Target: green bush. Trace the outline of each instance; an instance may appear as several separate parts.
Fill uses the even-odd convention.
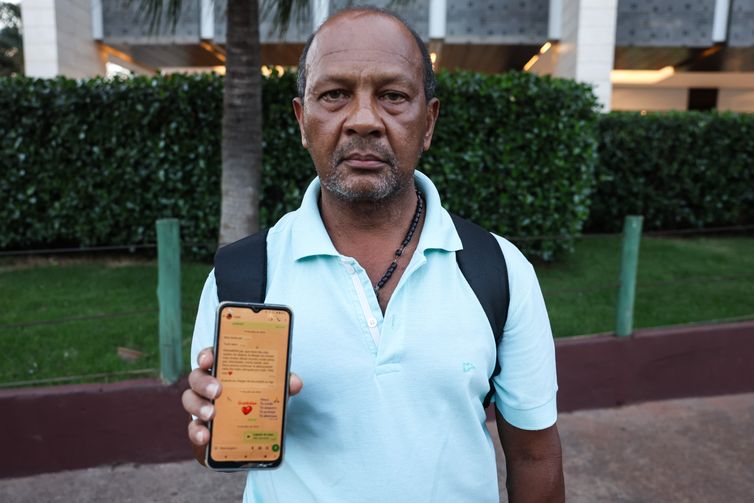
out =
[[[588,231],[620,231],[624,214],[644,214],[644,228],[650,230],[662,230],[748,224],[754,222],[754,114],[724,114],[700,112],[684,112],[648,114],[618,112],[605,115],[599,120],[599,163],[596,171],[597,185],[587,226]]]
[[[215,75],[174,75],[122,80],[40,80],[17,78],[0,80],[0,233],[0,248],[13,249],[67,245],[100,245],[154,242],[154,220],[168,216],[181,218],[184,242],[215,242],[219,221],[220,128],[222,105],[222,78]],[[432,148],[423,158],[419,167],[433,178],[448,208],[500,234],[518,236],[573,235],[579,232],[587,215],[596,152],[594,98],[586,85],[520,73],[492,76],[467,73],[440,73],[437,89],[443,106]],[[294,75],[264,80],[264,149],[261,224],[269,225],[299,204],[303,191],[314,174],[307,152],[302,149],[290,102],[295,93]],[[546,259],[571,246],[570,239],[535,239],[518,242],[531,254]]]
[[[0,248],[12,249],[72,245],[98,245],[137,244],[155,241],[154,223],[157,218],[172,216],[181,218],[183,238],[190,241],[214,240],[219,223],[220,115],[217,110],[222,98],[222,81],[214,75],[118,80],[95,79],[91,80],[7,78],[0,80],[0,202]]]
[[[486,75],[467,72],[439,74],[437,93],[441,101],[440,117],[431,149],[424,156],[421,167],[437,185],[446,207],[494,232],[507,236],[526,238],[513,240],[527,253],[549,261],[560,251],[571,249],[571,238],[580,232],[589,210],[589,198],[593,185],[593,171],[596,158],[596,99],[587,86],[570,80],[541,77],[527,73],[510,73],[499,75]]]

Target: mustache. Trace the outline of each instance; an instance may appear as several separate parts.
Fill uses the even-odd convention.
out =
[[[333,166],[337,166],[353,153],[357,152],[368,155],[373,155],[393,168],[397,165],[397,161],[393,153],[388,147],[365,138],[359,137],[354,137],[346,143],[336,148],[333,154]]]

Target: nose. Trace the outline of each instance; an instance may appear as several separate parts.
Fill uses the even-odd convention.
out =
[[[344,125],[344,128],[347,135],[356,135],[364,137],[380,137],[384,132],[384,124],[379,114],[378,104],[376,100],[371,94],[365,93],[359,93],[353,101]]]

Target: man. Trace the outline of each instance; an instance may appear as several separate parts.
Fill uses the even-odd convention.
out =
[[[429,149],[439,108],[429,56],[419,38],[401,21],[387,12],[360,8],[336,13],[313,36],[301,57],[299,95],[293,103],[304,147],[310,152],[318,177],[308,188],[300,209],[283,217],[269,232],[267,302],[289,305],[295,314],[290,388],[285,459],[280,469],[249,471],[244,501],[323,502],[409,501],[414,502],[498,502],[495,459],[482,404],[498,354],[503,370],[495,379],[497,422],[506,457],[509,499],[515,502],[564,500],[560,444],[556,427],[554,347],[542,297],[531,265],[509,242],[497,237],[508,266],[510,302],[504,336],[498,351],[485,313],[457,266],[455,252],[461,249],[461,241],[429,178],[414,170],[422,151]],[[201,297],[192,350],[198,366],[191,374],[183,402],[186,410],[198,418],[189,424],[189,437],[200,459],[210,436],[205,424],[214,413],[210,400],[223,393],[218,382],[207,374],[212,365],[214,314],[218,302],[214,274],[210,274]]]

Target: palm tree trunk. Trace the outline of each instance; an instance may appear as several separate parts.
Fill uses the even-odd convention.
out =
[[[227,0],[227,50],[222,129],[222,180],[221,185],[222,197],[219,241],[221,245],[232,242],[258,230],[259,202],[261,187],[262,139],[262,116],[260,58],[259,11],[257,0]]]

